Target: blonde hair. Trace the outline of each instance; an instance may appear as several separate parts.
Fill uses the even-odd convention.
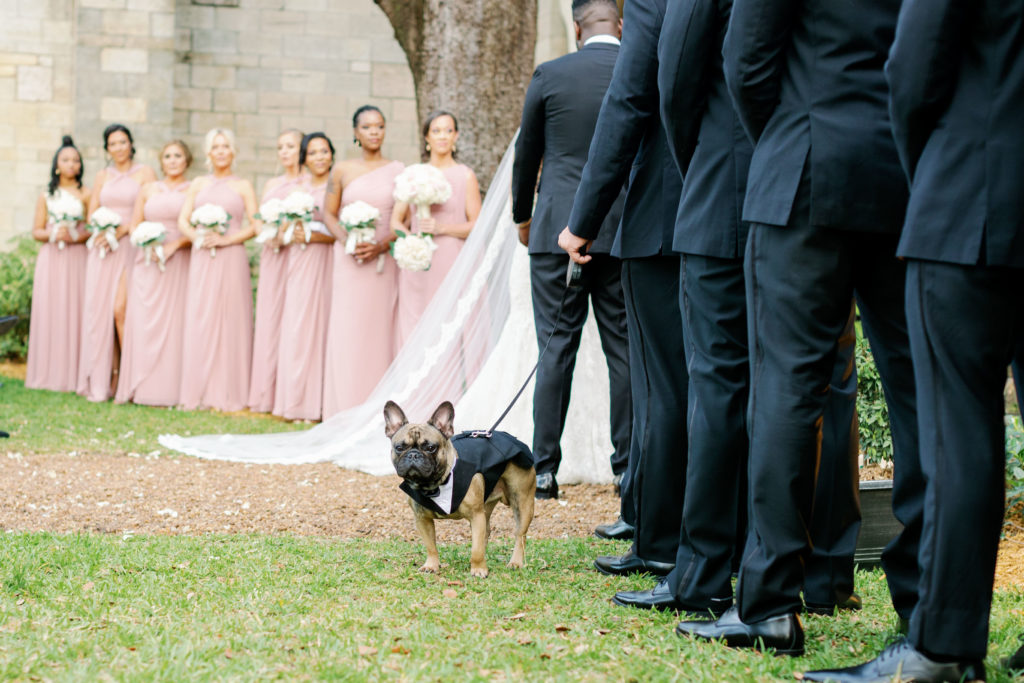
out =
[[[213,145],[214,141],[217,136],[223,136],[228,144],[228,146],[233,155],[237,155],[235,144],[235,137],[233,133],[230,129],[222,128],[214,128],[207,132],[204,141],[204,146],[206,157],[206,168],[212,170],[212,165],[209,158]]]
[[[178,146],[182,151],[186,161],[186,168],[190,167],[193,161],[192,153],[186,143],[180,139],[174,139],[164,144],[160,151],[158,159],[162,160],[163,154],[170,146]]]

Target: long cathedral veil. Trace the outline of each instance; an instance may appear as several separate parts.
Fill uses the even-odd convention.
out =
[[[337,414],[306,431],[254,435],[234,434],[193,436],[161,435],[158,441],[166,447],[201,458],[268,464],[299,464],[331,461],[343,467],[378,475],[393,473],[389,443],[384,435],[383,404],[394,399],[414,422],[426,420],[441,401],[450,400],[456,405],[456,429],[484,429],[491,426],[524,381],[538,354],[530,310],[527,254],[518,245],[511,215],[509,194],[514,138],[494,175],[476,224],[453,266],[406,343],[366,402]],[[559,473],[559,482],[610,482],[607,378],[598,362],[599,353],[589,352],[578,358],[575,406],[571,406],[564,461]],[[532,435],[532,384],[500,427],[528,443]],[[596,349],[592,327],[584,332],[585,348]]]

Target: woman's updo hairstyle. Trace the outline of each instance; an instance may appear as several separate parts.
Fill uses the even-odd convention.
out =
[[[79,151],[73,142],[72,137],[68,135],[64,135],[62,139],[61,145],[55,153],[52,160],[50,177],[48,185],[48,194],[52,196],[55,193],[60,181],[60,174],[58,166],[58,159],[61,152],[66,148],[74,149],[79,155],[80,168],[78,173],[75,178],[78,187],[82,188],[82,179],[84,172],[84,162]]]
[[[173,139],[164,144],[160,151],[160,157],[161,161],[164,153],[170,146],[177,146],[182,150],[186,163],[186,169],[190,167],[193,161],[193,156],[187,144],[182,139]]]
[[[422,129],[422,136],[421,159],[425,162],[429,161],[430,154],[427,148],[426,138],[433,122],[438,118],[444,116],[448,116],[452,119],[455,131],[458,132],[458,124],[457,119],[454,114],[447,110],[439,109],[431,111],[426,117]],[[453,147],[452,154],[452,158],[457,159],[456,151]]]
[[[124,133],[128,137],[131,148],[131,157],[133,160],[136,152],[134,144],[133,138],[128,128],[122,124],[118,123],[114,123],[107,126],[103,133],[104,146],[104,150],[108,150],[110,135],[119,131]]]

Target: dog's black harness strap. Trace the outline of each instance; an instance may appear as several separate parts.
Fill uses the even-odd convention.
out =
[[[523,384],[504,411],[493,425],[485,432],[474,432],[471,436],[489,437],[497,428],[514,406],[525,390],[538,369],[540,361],[543,357],[548,348],[560,321],[567,295],[569,291],[568,285],[563,292],[558,306],[555,320],[543,348],[538,356],[538,360],[531,370]]]

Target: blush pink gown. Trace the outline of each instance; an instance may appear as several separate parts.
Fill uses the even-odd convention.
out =
[[[438,235],[433,238],[438,249],[433,253],[430,270],[424,271],[399,270],[398,283],[398,301],[397,328],[398,348],[402,346],[411,334],[424,310],[440,286],[462,248],[465,240],[446,235]],[[441,170],[453,189],[449,200],[443,204],[431,206],[431,216],[439,223],[464,223],[467,219],[465,210],[466,190],[470,169],[461,163]],[[411,206],[412,216],[412,231],[418,231],[415,209]]]
[[[111,377],[116,337],[114,318],[115,299],[120,278],[124,274],[129,286],[135,251],[127,236],[120,238],[118,249],[100,259],[98,249],[89,249],[87,261],[81,347],[78,372],[77,392],[91,401],[104,401],[111,397]],[[139,183],[130,176],[142,166],[136,165],[123,174],[112,167],[106,168],[106,177],[99,195],[99,204],[114,211],[121,217],[122,225],[130,223],[136,197],[140,189]]]
[[[276,380],[278,372],[279,340],[285,295],[285,282],[287,278],[287,260],[290,247],[280,249],[276,254],[270,245],[264,245],[260,258],[256,300],[255,327],[252,357],[252,367],[247,404],[253,412],[270,412],[274,405]],[[273,198],[283,199],[295,191],[308,191],[308,178],[304,175],[291,179],[281,176],[273,180],[281,180],[263,195],[261,203]]]
[[[58,391],[75,391],[77,386],[82,314],[87,256],[85,244],[66,244],[62,251],[56,243],[41,243],[34,273],[28,353],[25,387]],[[80,224],[77,229],[84,232],[84,226]],[[58,193],[71,194],[59,188]]]
[[[328,243],[311,243],[305,245],[293,244],[287,250],[287,275],[284,284],[285,298],[281,322],[277,376],[273,414],[292,420],[321,420],[322,409],[325,347],[332,292],[330,288],[333,259],[333,245]],[[319,207],[324,207],[326,184],[309,189]],[[314,221],[323,222],[322,209],[314,212]]]
[[[181,379],[183,332],[191,250],[186,246],[172,254],[162,272],[155,259],[146,265],[144,249],[137,249],[131,282],[128,293],[126,319],[119,380],[115,401],[157,406],[173,406],[178,404]],[[158,190],[150,196],[143,207],[144,220],[162,223],[167,231],[165,243],[175,242],[182,237],[177,224],[189,182],[170,189],[162,181],[157,184]]]
[[[345,242],[335,242],[331,306],[325,367],[323,409],[323,419],[365,401],[391,363],[396,353],[395,323],[398,289],[398,270],[390,255],[385,254],[383,271],[378,274],[376,260],[359,264],[353,256],[345,253]],[[394,161],[354,179],[344,189],[341,201],[342,208],[360,199],[376,208],[382,213],[376,225],[376,240],[383,242],[390,239],[390,220],[394,205],[393,192],[394,179],[405,168],[401,162]]]
[[[227,411],[236,411],[245,408],[250,376],[253,326],[252,317],[253,308],[249,265],[245,246],[240,244],[228,247],[218,247],[213,257],[210,249],[193,250],[190,260],[184,331],[180,403],[187,409],[204,407]],[[227,184],[236,178],[232,176],[225,178],[213,178],[211,183],[196,195],[195,207],[210,203],[223,207],[232,217],[226,235],[232,235],[240,231],[245,209],[242,197]]]

